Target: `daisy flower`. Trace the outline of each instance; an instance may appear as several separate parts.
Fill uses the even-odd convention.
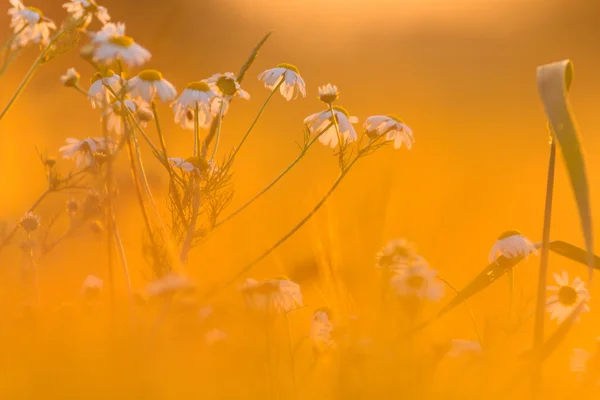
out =
[[[336,346],[335,342],[331,337],[333,326],[331,322],[331,311],[325,307],[323,308],[317,309],[311,318],[309,336],[316,348],[321,349],[332,348]]]
[[[417,255],[414,244],[403,238],[398,238],[390,241],[376,254],[376,266],[377,268],[394,270],[401,267],[408,265]]]
[[[76,68],[69,68],[66,72],[65,74],[60,77],[60,80],[63,85],[67,87],[76,87],[80,77],[79,73],[74,69]]]
[[[391,279],[391,284],[396,290],[400,297],[415,296],[421,300],[426,299],[432,301],[437,301],[443,296],[443,288],[440,282],[436,281],[436,271],[430,268],[424,259],[418,258],[408,266],[398,269],[395,276]]]
[[[399,149],[404,144],[409,149],[411,149],[414,139],[412,131],[407,125],[403,123],[401,119],[394,115],[382,116],[378,115],[369,117],[365,120],[364,126],[367,136],[373,139],[385,134],[386,141],[394,141],[394,148]]]
[[[103,108],[109,101],[111,95],[106,86],[110,87],[117,94],[121,89],[121,78],[111,70],[108,70],[103,73],[96,72],[90,81],[91,83],[88,93],[88,98],[90,101],[93,108]]]
[[[19,223],[19,224],[28,234],[31,233],[36,230],[40,227],[41,223],[40,217],[33,213],[34,212],[29,211],[22,217]]]
[[[551,292],[555,292],[547,300],[547,310],[550,314],[551,320],[557,319],[557,323],[561,324],[581,302],[586,302],[590,300],[590,295],[583,280],[577,276],[574,280],[572,284],[569,284],[569,277],[567,272],[563,270],[560,276],[554,272],[553,276],[558,286],[551,285],[546,288]],[[582,305],[581,312],[591,310],[587,304]]]
[[[247,92],[242,89],[234,74],[230,72],[223,73],[219,73],[215,74],[208,78],[207,82],[213,92],[222,96],[227,99],[236,96],[239,98],[249,100],[250,96]]]
[[[107,149],[105,138],[88,138],[80,141],[80,140],[73,138],[66,138],[67,145],[61,147],[59,150],[63,154],[63,158],[68,159],[75,159],[77,167],[81,167],[82,165],[89,166],[94,163],[94,154],[98,152],[106,151]]]
[[[104,25],[109,22],[111,18],[106,8],[97,4],[95,0],[71,0],[62,6],[72,17],[75,20],[83,20],[83,26],[86,27],[91,23],[94,16]]]
[[[297,98],[299,93],[304,97],[306,96],[306,86],[304,81],[300,75],[298,68],[291,64],[281,63],[275,68],[264,71],[258,77],[258,79],[263,81],[266,88],[272,90],[282,81],[279,88],[281,94],[288,102],[293,98]]]
[[[333,102],[339,98],[339,92],[337,86],[328,83],[327,85],[322,86],[318,88],[318,92],[319,98],[323,103],[329,104]]]
[[[121,60],[126,63],[129,67],[137,67],[147,62],[151,57],[150,52],[138,44],[130,37],[125,35],[125,25],[122,23],[111,23],[109,22],[98,32],[91,34],[93,43],[95,47],[92,59],[96,62],[105,64],[109,64],[117,60]]]
[[[84,297],[89,298],[97,297],[100,293],[103,287],[103,280],[93,275],[88,275],[85,279],[82,286],[81,293]]]
[[[528,255],[533,253],[537,255],[537,251],[535,246],[529,239],[525,237],[517,230],[511,230],[505,232],[499,236],[497,241],[491,249],[488,256],[488,260],[490,263],[495,261],[501,255],[507,258],[524,257],[528,257]]]
[[[105,110],[103,116],[107,118],[107,128],[109,132],[113,132],[119,135],[123,134],[125,131],[125,119],[130,115],[125,108],[123,108],[121,100],[115,100],[111,102]],[[137,104],[133,101],[128,99],[124,100],[124,104],[131,113],[135,115],[138,109]]]
[[[195,172],[199,173],[215,169],[214,163],[207,161],[205,158],[198,156],[194,157],[185,158],[169,158],[169,160],[174,167],[180,168],[189,173]]]
[[[44,16],[40,9],[33,7],[27,7],[19,0],[10,0],[11,7],[8,12],[11,17],[10,26],[17,35],[12,44],[13,49],[26,46],[32,43],[40,44],[45,47],[50,42],[50,30],[57,30],[54,22]]]
[[[162,73],[156,70],[145,70],[140,72],[137,76],[128,81],[128,86],[132,97],[136,98],[140,98],[149,103],[151,103],[157,95],[163,103],[172,100],[176,97],[177,92],[174,86],[168,81],[164,79]]]
[[[579,382],[587,381],[591,383],[595,383],[596,386],[600,386],[600,353],[598,349],[594,355],[583,349],[575,348],[570,358],[569,366],[572,372],[575,373]],[[600,344],[600,338],[597,338],[597,343]]]
[[[167,297],[179,292],[195,291],[196,285],[185,276],[171,273],[161,278],[149,283],[146,290],[148,295],[152,297]]]
[[[244,296],[247,305],[252,308],[265,312],[286,313],[293,311],[302,306],[302,296],[299,285],[287,279],[274,279],[261,282],[248,278],[245,283],[240,289]]]
[[[216,95],[211,89],[206,81],[190,82],[187,87],[176,100],[172,104],[174,115],[174,121],[183,128],[189,130],[194,130],[194,117],[196,106],[198,109],[198,123],[201,128],[206,128],[211,124],[212,116],[211,107]]]
[[[337,106],[333,106],[334,112],[338,125],[341,136],[346,144],[357,140],[357,136],[352,124],[357,123],[359,119],[355,116],[350,116],[348,112],[343,107]],[[326,110],[311,115],[304,119],[304,123],[309,129],[311,133],[320,132],[333,122],[331,110]],[[334,148],[338,145],[338,137],[335,126],[332,124],[328,129],[320,134],[319,141],[324,145]]]

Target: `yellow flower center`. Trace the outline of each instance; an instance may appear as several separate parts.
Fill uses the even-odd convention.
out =
[[[403,123],[403,122],[397,115],[393,114],[388,114],[387,117],[388,117],[399,123]]]
[[[163,79],[163,77],[162,73],[156,70],[150,69],[146,70],[144,70],[139,73],[138,76],[141,79],[145,81],[152,82],[159,81]]]
[[[189,89],[197,91],[210,91],[210,89],[209,85],[205,82],[201,81],[196,81],[198,82],[192,82],[187,85],[187,89]]]
[[[344,107],[340,106],[333,106],[333,110],[343,113],[346,117],[350,117],[349,113],[348,112]]]
[[[92,84],[97,81],[103,78],[113,77],[115,75],[114,71],[110,69],[107,69],[102,72],[96,72],[90,79],[90,84]]]
[[[40,18],[38,23],[42,21],[43,17],[43,12],[39,9],[35,7],[30,7],[32,6],[28,7],[27,6],[27,10],[32,11],[38,14]]]
[[[558,295],[558,299],[561,304],[565,306],[573,306],[576,302],[578,297],[577,293],[573,287],[569,286],[562,286],[559,288]]]
[[[235,80],[227,77],[225,76],[221,76],[218,80],[216,84],[217,86],[224,95],[232,96],[236,93],[237,89]]]
[[[425,278],[423,276],[417,275],[413,275],[409,277],[408,277],[406,281],[406,283],[410,288],[415,289],[420,289],[424,286],[425,282]]]
[[[297,74],[299,74],[299,71],[297,67],[292,64],[286,63],[281,63],[276,66],[279,68],[284,68],[292,71],[296,73]]]
[[[109,43],[122,47],[127,48],[131,46],[134,42],[133,38],[132,38],[128,36],[113,36],[108,39]]]
[[[521,234],[519,231],[515,230],[509,230],[504,232],[498,237],[498,241],[499,240],[505,239],[512,236],[521,236]]]

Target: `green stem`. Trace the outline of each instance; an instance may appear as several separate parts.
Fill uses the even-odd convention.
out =
[[[225,102],[224,98],[221,102],[218,118],[218,122],[216,135],[215,142],[212,153],[210,159],[211,160],[213,160],[216,154],[218,147],[220,139],[222,126],[223,114],[223,113]]]
[[[180,256],[180,260],[183,266],[185,266],[187,262],[187,258],[189,251],[190,251],[196,225],[200,203],[200,191],[199,184],[197,181],[198,177],[194,177],[192,185],[193,186],[192,213],[190,217],[190,221],[188,225],[186,231],[186,235],[182,247]]]
[[[331,113],[332,117],[331,117],[335,128],[338,139],[339,155],[339,165],[341,170],[345,169],[344,168],[344,147],[343,138],[340,133],[339,127],[336,115],[334,111],[332,103],[330,101],[329,105],[329,109]]]
[[[6,49],[11,45],[14,40],[14,39],[29,25],[25,24],[16,32],[15,32],[4,42],[0,51],[0,55],[3,54]]]

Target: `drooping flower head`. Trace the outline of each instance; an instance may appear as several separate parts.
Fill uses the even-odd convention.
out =
[[[280,84],[279,89],[282,96],[289,102],[292,98],[297,98],[300,93],[304,98],[306,95],[306,86],[304,81],[300,75],[298,68],[291,64],[281,63],[275,68],[264,71],[258,77],[258,79],[263,81],[267,89],[274,90],[277,85]]]
[[[443,296],[443,287],[441,283],[436,280],[437,272],[429,267],[428,263],[421,257],[417,257],[408,265],[402,268],[396,269],[396,274],[391,280],[391,285],[396,289],[397,293],[400,297],[415,297],[421,300],[426,299],[432,301],[437,301]]]
[[[334,148],[339,144],[337,132],[333,122],[333,116],[330,110],[326,110],[311,115],[304,119],[304,123],[312,134],[320,133],[319,140],[322,144]],[[352,124],[357,123],[359,119],[355,116],[350,116],[347,110],[340,106],[334,106],[333,110],[339,129],[340,136],[346,144],[357,140],[357,135]],[[330,124],[331,126],[327,128]]]
[[[210,88],[207,81],[190,82],[185,90],[184,89],[178,99],[172,103],[174,115],[174,121],[186,130],[195,130],[194,121],[196,109],[198,110],[198,121],[199,127],[206,128],[211,125],[212,117],[211,107],[216,95]]]
[[[537,254],[537,250],[534,244],[529,239],[525,237],[517,230],[511,230],[503,233],[499,236],[497,241],[490,250],[488,258],[489,262],[493,262],[501,255],[507,258],[523,257],[527,257],[531,254]]]
[[[77,86],[80,77],[79,73],[74,69],[76,68],[69,68],[66,72],[65,74],[60,77],[60,80],[63,85],[67,87],[73,87]]]
[[[136,98],[140,98],[149,103],[153,101],[157,95],[163,103],[174,99],[177,93],[176,89],[170,82],[163,78],[162,73],[156,70],[143,70],[135,77],[129,80],[128,85],[132,97]]]
[[[79,140],[74,138],[66,138],[67,145],[61,147],[59,150],[63,154],[63,158],[68,159],[75,159],[77,167],[86,166],[90,166],[94,163],[96,154],[101,153],[110,153],[115,145],[111,142],[107,143],[104,137],[98,138],[88,138],[83,140]]]
[[[318,308],[311,318],[309,334],[309,337],[316,349],[322,351],[331,348],[335,348],[336,344],[332,337],[333,326],[332,323],[332,314],[330,309],[326,307]]]
[[[409,149],[411,149],[414,139],[412,131],[399,117],[393,115],[383,116],[378,115],[369,117],[366,120],[364,126],[367,136],[373,139],[385,134],[386,141],[394,141],[394,148],[399,149],[404,144]]]
[[[248,306],[253,309],[268,313],[287,313],[295,310],[303,305],[302,300],[302,296],[299,285],[287,279],[273,279],[260,282],[249,277],[240,289]]]
[[[87,27],[91,23],[94,16],[104,25],[109,22],[111,18],[106,7],[97,4],[96,0],[71,0],[62,6],[72,17],[75,20],[82,20],[83,27]]]
[[[122,84],[121,78],[111,70],[108,69],[102,72],[96,72],[90,80],[91,85],[88,91],[88,100],[91,102],[92,108],[103,108],[108,104],[111,97],[114,97],[107,88],[107,86],[112,89],[113,92],[117,94],[121,90]]]
[[[32,43],[39,44],[43,46],[47,46],[50,40],[50,30],[56,30],[56,26],[53,21],[45,17],[40,9],[33,7],[27,7],[19,0],[10,0],[11,7],[8,12],[11,17],[10,27],[16,35],[11,45],[13,49],[24,47]]]
[[[569,364],[571,371],[575,373],[578,381],[583,384],[586,383],[590,386],[600,387],[600,338],[596,338],[596,348],[593,354],[583,349],[579,348],[574,348]]]
[[[563,322],[575,309],[581,302],[585,302],[580,309],[581,312],[589,311],[590,309],[587,303],[590,299],[590,295],[587,289],[584,281],[577,277],[573,280],[572,284],[569,283],[569,276],[567,272],[563,270],[560,276],[554,272],[553,276],[558,286],[552,285],[547,287],[548,292],[549,291],[554,293],[548,297],[546,309],[550,314],[552,320],[556,319],[559,324]],[[580,320],[578,315],[576,320]]]
[[[107,128],[109,132],[113,132],[119,135],[123,134],[125,132],[125,128],[126,120],[130,113],[136,116],[139,108],[137,103],[130,99],[127,99],[122,102],[119,100],[113,99],[111,103],[106,108],[103,115],[106,119]],[[146,109],[149,112],[147,105],[143,105]]]
[[[103,64],[110,64],[117,60],[121,60],[130,67],[139,67],[148,61],[151,57],[150,52],[135,42],[133,38],[125,35],[125,25],[122,23],[111,23],[109,22],[98,32],[91,34],[93,43],[95,47],[92,59],[96,62]]]
[[[189,173],[195,172],[198,173],[202,173],[207,171],[214,167],[214,165],[203,157],[199,156],[191,157],[185,159],[181,158],[169,158],[170,163],[176,168],[180,168]]]

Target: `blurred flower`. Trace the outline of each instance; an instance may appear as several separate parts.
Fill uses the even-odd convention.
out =
[[[318,88],[318,92],[319,98],[323,103],[329,104],[333,102],[338,99],[339,95],[338,87],[329,83],[326,85],[322,86]]]
[[[206,332],[205,336],[205,343],[209,346],[211,346],[218,342],[222,341],[227,339],[228,336],[222,331],[218,329],[214,328]]]
[[[300,92],[304,98],[306,95],[306,86],[304,81],[299,74],[299,70],[293,64],[281,63],[275,68],[264,71],[258,77],[259,80],[263,80],[266,88],[273,90],[282,79],[283,81],[279,88],[281,94],[288,102],[293,98],[297,98]]]
[[[450,348],[446,354],[446,356],[450,357],[469,356],[480,356],[483,352],[482,347],[480,342],[476,341],[459,339],[452,339],[450,343]]]
[[[168,81],[164,79],[162,73],[156,70],[143,70],[135,77],[129,80],[128,84],[131,96],[135,98],[140,98],[149,103],[155,100],[156,94],[160,98],[162,102],[166,102],[172,100],[176,97],[177,92],[174,86]]]
[[[325,307],[323,308],[317,309],[311,318],[309,336],[316,348],[322,350],[336,347],[336,343],[331,336],[333,330],[333,326],[331,322],[331,311]]]
[[[582,301],[587,302],[591,298],[584,282],[577,276],[571,285],[569,283],[569,277],[567,272],[563,270],[561,275],[554,273],[553,275],[558,286],[548,286],[547,290],[555,293],[548,297],[546,310],[551,313],[550,317],[553,321],[555,318],[560,325]],[[589,311],[590,309],[586,303],[582,305],[581,312]],[[579,321],[579,315],[576,320]]]
[[[403,238],[398,238],[390,241],[376,254],[376,267],[379,268],[393,270],[408,265],[410,261],[414,259],[417,255],[414,244]]]
[[[75,159],[77,167],[81,167],[82,165],[89,166],[94,163],[94,153],[102,151],[106,151],[110,150],[106,145],[105,138],[88,138],[83,140],[79,140],[74,138],[66,138],[67,145],[60,147],[59,152],[63,153],[63,158],[68,159]],[[108,145],[112,148],[112,143]]]
[[[244,296],[247,305],[252,308],[265,312],[286,313],[293,311],[302,306],[302,296],[299,285],[287,279],[274,279],[261,282],[248,278],[245,283],[240,289]]]
[[[522,256],[526,257],[532,253],[537,255],[537,251],[533,243],[529,239],[525,237],[517,230],[511,230],[505,232],[499,236],[497,241],[493,246],[489,253],[488,259],[489,263],[493,262],[501,255],[509,259]]]
[[[60,80],[63,85],[67,87],[76,87],[80,77],[79,73],[74,69],[76,68],[69,68],[66,72],[65,74],[60,77]]]
[[[91,79],[91,84],[88,93],[88,98],[90,101],[93,108],[103,108],[108,102],[111,95],[109,91],[105,86],[110,87],[117,94],[121,89],[121,78],[111,70],[107,70],[102,73],[96,72]]]
[[[146,126],[148,122],[152,121],[154,118],[154,114],[148,103],[144,101],[138,99],[136,103],[137,108],[135,114],[136,117],[142,126]]]
[[[411,296],[415,296],[421,300],[426,299],[433,301],[437,301],[443,296],[443,288],[440,282],[436,281],[436,271],[430,268],[427,263],[423,258],[419,257],[408,265],[402,268],[396,270],[396,274],[391,280],[391,284],[396,290],[398,295],[402,297]]]
[[[38,43],[44,46],[48,46],[50,39],[50,30],[56,30],[56,26],[53,21],[43,16],[42,11],[34,7],[25,7],[21,1],[17,0],[10,0],[10,3],[13,7],[9,9],[8,13],[11,17],[10,26],[17,35],[12,44],[12,48],[24,47],[32,43]]]
[[[337,106],[333,106],[334,112],[338,125],[341,136],[346,144],[357,140],[357,136],[352,124],[357,123],[359,119],[355,116],[350,116],[348,112],[343,107]],[[320,132],[333,122],[332,114],[328,109],[311,115],[305,118],[304,122],[308,127],[311,133]],[[334,148],[338,145],[338,137],[335,126],[333,125],[319,136],[319,141],[324,145]]]
[[[113,132],[119,135],[123,134],[125,131],[125,120],[129,114],[126,109],[124,109],[121,101],[117,100],[113,100],[110,104],[105,110],[103,114],[107,119],[107,128],[109,132]],[[134,101],[127,99],[129,100],[124,100],[124,104],[133,115],[137,112],[137,105]]]
[[[121,23],[109,23],[105,24],[99,32],[91,33],[92,39],[92,43],[96,46],[93,57],[93,61],[105,64],[109,64],[117,60],[121,60],[126,63],[129,67],[137,67],[147,62],[151,57],[150,52],[136,43],[131,37],[125,35],[125,24]]]
[[[79,208],[79,204],[77,200],[75,199],[69,199],[66,204],[66,207],[69,214],[73,214],[77,212]]]
[[[214,93],[222,95],[224,97],[229,98],[235,96],[239,98],[248,100],[250,96],[247,92],[242,89],[236,78],[234,74],[230,72],[225,73],[218,73],[211,76],[207,81],[208,84]]]
[[[385,134],[387,141],[394,141],[394,148],[398,149],[402,146],[403,142],[407,148],[411,149],[414,138],[411,129],[403,123],[401,119],[393,115],[383,116],[372,116],[367,118],[364,125],[367,136],[373,139]]]
[[[149,283],[146,291],[149,296],[154,297],[167,297],[179,292],[186,292],[195,290],[196,286],[187,276],[174,274],[175,273],[169,273],[163,277]]]
[[[22,217],[19,223],[19,224],[28,234],[31,233],[36,230],[40,227],[41,223],[40,217],[34,214],[33,212],[29,211]]]
[[[214,164],[213,164],[202,157],[196,156],[198,157],[190,157],[185,159],[181,158],[169,158],[169,160],[174,167],[180,168],[184,170],[189,173],[196,171],[199,172],[204,172],[212,168],[214,168]]]
[[[83,26],[86,27],[91,23],[94,15],[104,26],[111,18],[106,8],[97,4],[95,0],[71,0],[61,6],[76,20],[83,19]]]
[[[103,287],[103,280],[93,275],[88,275],[85,279],[82,286],[81,293],[85,298],[90,299],[98,297]]]
[[[583,349],[577,348],[573,349],[573,353],[571,356],[569,365],[572,372],[574,372],[579,382],[583,382],[586,381],[600,387],[600,338],[596,338],[597,348],[595,354],[592,354]]]
[[[175,116],[173,120],[183,128],[189,130],[194,130],[194,117],[196,106],[198,109],[198,123],[200,127],[205,128],[209,126],[212,119],[211,110],[212,101],[216,95],[211,89],[206,81],[191,82],[183,91],[177,100],[171,104]]]

